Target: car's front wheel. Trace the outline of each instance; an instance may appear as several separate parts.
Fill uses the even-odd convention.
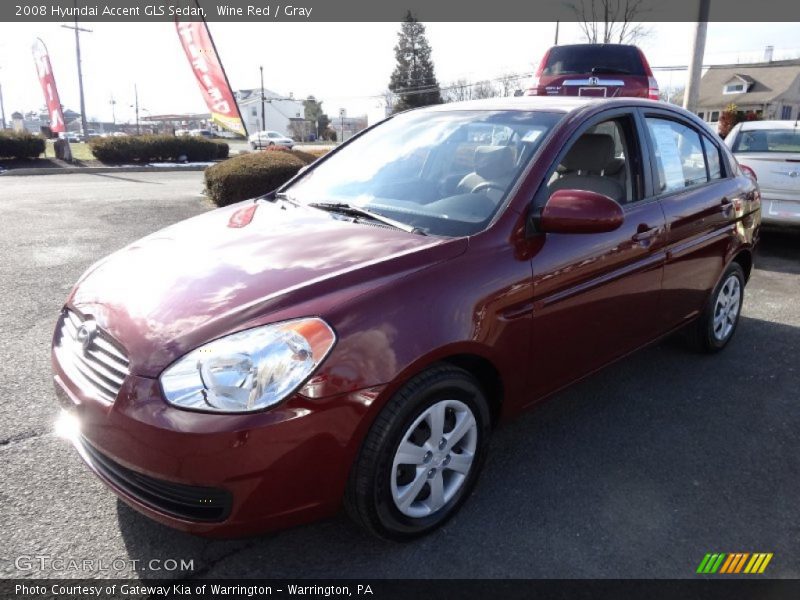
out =
[[[347,511],[356,522],[375,535],[396,540],[408,539],[427,533],[439,526],[453,515],[466,498],[476,481],[485,457],[490,433],[490,416],[486,398],[478,383],[464,370],[449,366],[439,366],[414,377],[384,407],[367,435],[350,476],[345,501]]]

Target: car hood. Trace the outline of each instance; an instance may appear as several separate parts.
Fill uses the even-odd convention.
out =
[[[299,316],[324,315],[326,308],[366,291],[373,280],[396,277],[462,253],[466,248],[467,240],[423,236],[347,220],[333,214],[284,202],[248,201],[188,219],[139,240],[93,265],[79,280],[68,299],[68,305],[93,318],[127,350],[133,373],[153,377],[186,352],[222,335],[263,322]],[[247,210],[255,207],[251,222],[247,220]]]

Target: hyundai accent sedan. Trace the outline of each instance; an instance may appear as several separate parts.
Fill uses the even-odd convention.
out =
[[[760,197],[756,185],[702,121],[681,109],[646,100],[521,97],[436,106],[398,114],[356,136],[274,192],[178,223],[133,243],[90,267],[70,293],[56,325],[51,354],[56,388],[72,428],[71,440],[88,467],[128,504],[151,518],[183,530],[214,536],[248,535],[334,515],[343,505],[356,522],[378,536],[402,540],[428,533],[454,514],[476,484],[495,427],[579,379],[677,330],[685,330],[698,349],[716,353],[729,343],[736,329],[760,224]]]

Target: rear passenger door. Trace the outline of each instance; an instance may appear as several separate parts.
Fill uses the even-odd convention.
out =
[[[715,285],[722,271],[728,251],[734,241],[734,215],[732,199],[737,195],[735,182],[729,178],[719,147],[719,142],[687,120],[670,111],[642,111],[641,115],[650,152],[654,191],[663,209],[666,220],[666,258],[662,296],[662,316],[667,327],[675,327],[697,315],[702,309],[710,291]]]

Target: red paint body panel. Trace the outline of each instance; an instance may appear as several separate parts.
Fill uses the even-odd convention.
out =
[[[80,415],[83,435],[94,447],[128,469],[169,482],[225,488],[234,497],[229,517],[219,524],[179,520],[142,504],[105,479],[132,506],[157,520],[188,531],[223,536],[255,533],[330,515],[339,507],[351,465],[366,433],[388,398],[411,376],[442,360],[467,357],[489,366],[501,384],[494,400],[500,418],[507,418],[583,376],[652,341],[698,313],[726,264],[741,252],[750,252],[758,236],[758,194],[754,183],[737,169],[729,178],[671,197],[646,199],[622,207],[624,218],[618,229],[596,234],[530,233],[529,206],[561,150],[588,120],[607,110],[657,106],[649,101],[618,100],[572,108],[552,131],[513,190],[507,205],[484,231],[468,238],[441,238],[340,221],[321,211],[265,201],[232,228],[228,222],[247,202],[213,211],[148,236],[96,264],[81,278],[66,303],[73,309],[91,317],[126,349],[132,370],[112,405],[94,398],[69,380],[54,354],[53,367],[59,397]],[[163,370],[190,350],[226,334],[267,323],[311,315],[326,319],[338,337],[331,354],[298,392],[270,410],[242,415],[206,414],[173,408],[164,399],[157,379]]]

